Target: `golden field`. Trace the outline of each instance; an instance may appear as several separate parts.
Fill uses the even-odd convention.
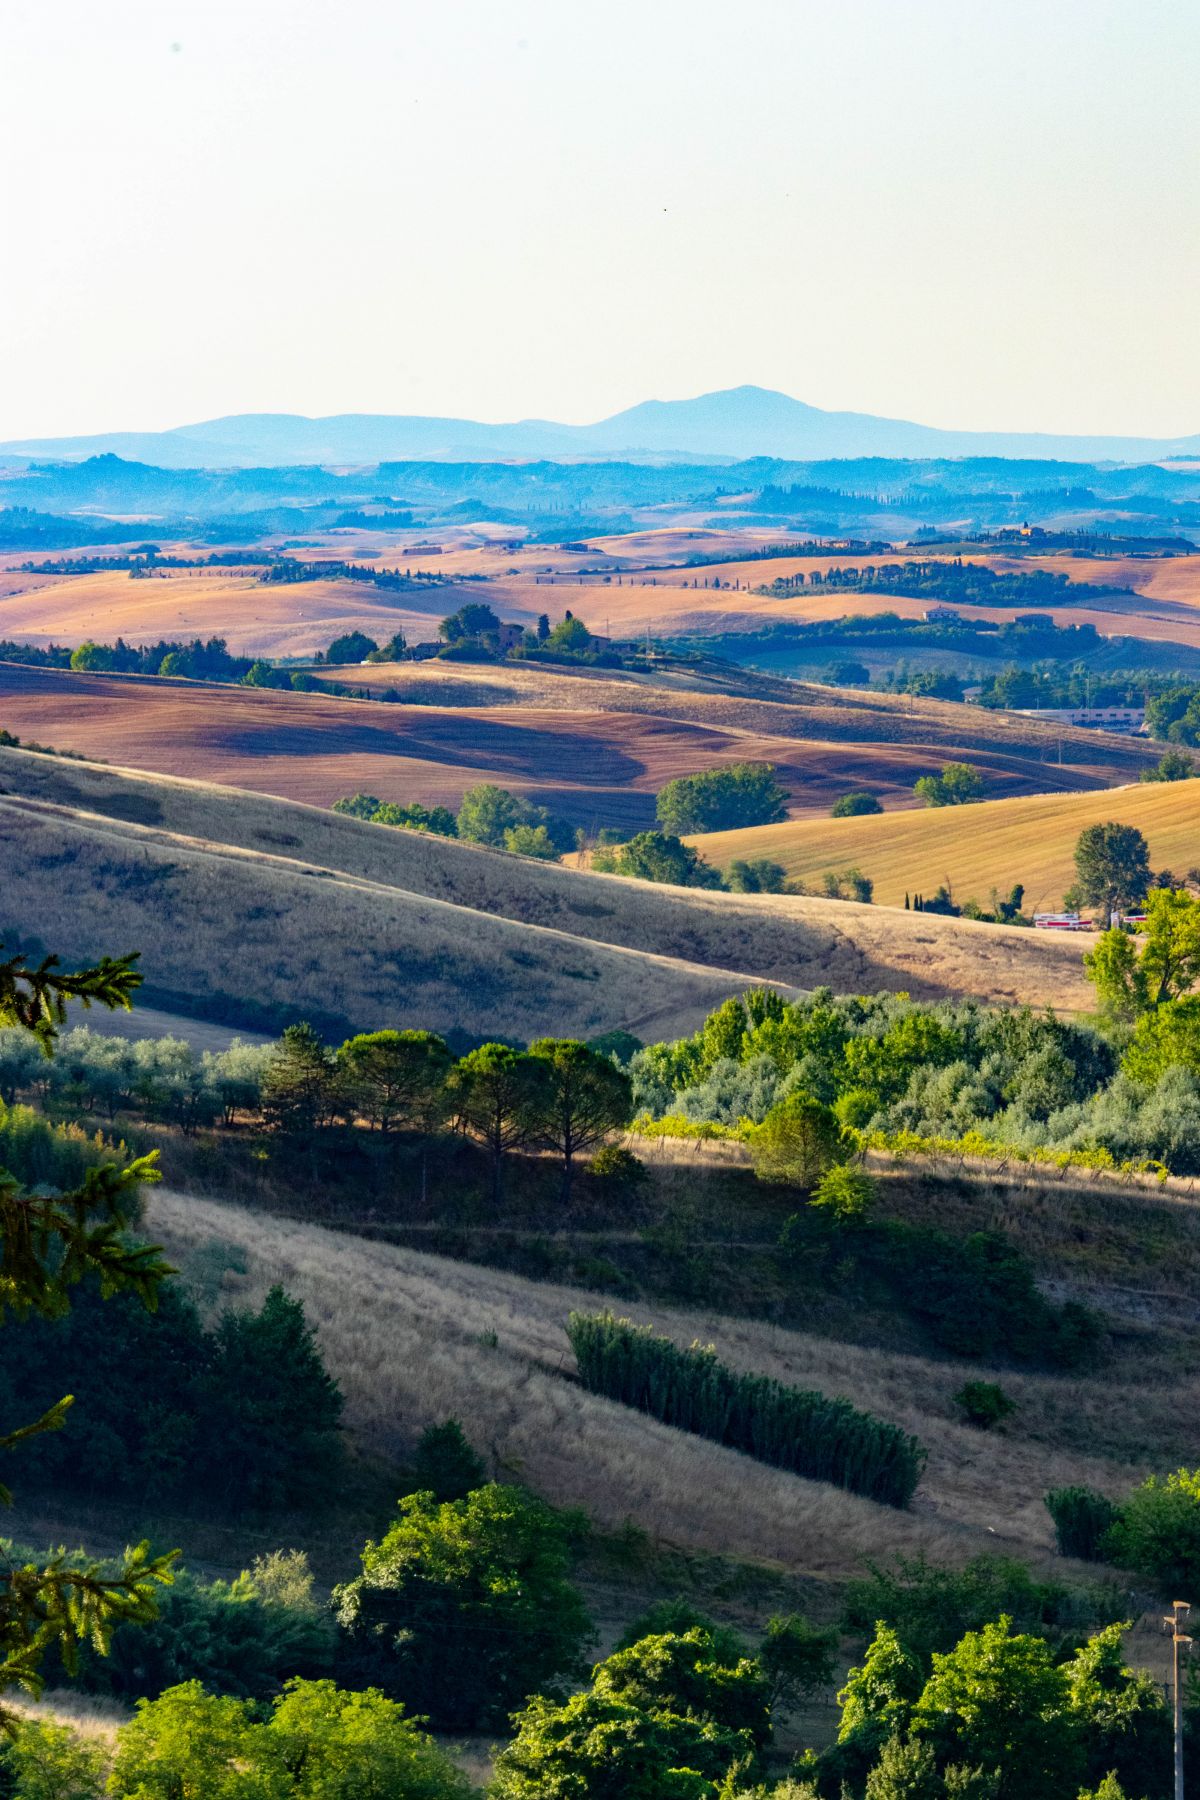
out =
[[[906,892],[930,895],[944,882],[957,900],[986,899],[993,886],[1004,895],[1017,881],[1025,885],[1025,911],[1056,909],[1074,877],[1073,852],[1078,835],[1086,826],[1110,820],[1137,826],[1147,837],[1152,868],[1168,868],[1181,876],[1200,863],[1200,780],[1171,783],[1141,783],[1095,794],[1059,793],[987,801],[964,807],[914,810],[848,819],[797,820],[746,830],[707,834],[690,839],[712,862],[722,865],[735,858],[769,857],[802,882],[818,882],[825,871],[856,865],[875,882],[876,900],[888,906],[902,905]]]

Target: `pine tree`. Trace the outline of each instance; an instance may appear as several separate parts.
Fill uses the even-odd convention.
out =
[[[156,1246],[130,1244],[124,1235],[133,1221],[138,1185],[158,1178],[155,1152],[120,1166],[108,1163],[91,1169],[75,1191],[50,1195],[27,1191],[0,1170],[0,1315],[53,1317],[69,1310],[72,1287],[86,1276],[97,1277],[104,1297],[127,1290],[153,1309],[159,1285],[171,1271]],[[47,1653],[55,1648],[70,1671],[80,1644],[88,1639],[104,1650],[116,1625],[124,1620],[144,1621],[153,1618],[156,1587],[171,1581],[173,1556],[153,1556],[146,1542],[129,1551],[116,1575],[103,1575],[97,1564],[68,1565],[65,1552],[42,1565],[9,1566],[0,1587],[0,1694],[18,1685],[35,1694],[41,1686],[40,1666]],[[30,1032],[49,1056],[71,1001],[128,1009],[141,979],[133,954],[67,973],[53,955],[35,965],[19,954],[0,963],[0,1026],[19,1026]],[[0,1434],[0,1450],[10,1450],[37,1434],[63,1428],[72,1399],[67,1394],[37,1420]],[[0,1503],[11,1497],[0,1487]]]

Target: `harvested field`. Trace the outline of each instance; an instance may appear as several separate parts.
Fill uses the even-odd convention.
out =
[[[1026,911],[1055,909],[1074,878],[1073,850],[1080,831],[1089,825],[1110,820],[1138,826],[1146,835],[1153,869],[1169,868],[1181,876],[1200,861],[1200,780],[1171,783],[1141,783],[1097,794],[1051,794],[990,801],[966,807],[922,810],[838,820],[794,820],[750,830],[709,834],[691,839],[713,863],[723,864],[734,858],[770,857],[803,882],[818,881],[825,871],[856,865],[875,882],[876,900],[888,906],[902,905],[906,892],[930,895],[945,882],[959,901],[973,897],[985,902],[993,886],[1005,895],[1015,882],[1024,883]]]
[[[386,682],[424,698],[468,683],[470,704],[388,704],[133,676],[89,675],[0,663],[0,723],[22,737],[110,762],[252,788],[322,806],[360,790],[389,800],[458,805],[464,789],[485,780],[529,794],[582,827],[650,825],[655,792],[674,777],[733,761],[760,759],[776,763],[795,812],[824,814],[846,786],[870,786],[893,805],[911,803],[914,780],[947,760],[966,759],[981,767],[994,794],[1021,794],[1059,787],[1090,789],[1129,779],[1157,757],[1149,745],[1098,733],[1055,730],[1031,719],[931,700],[912,706],[900,698],[766,681],[762,701],[749,695],[753,677],[734,677],[732,694],[657,685],[631,678],[605,679],[498,669],[494,677],[510,704],[482,705],[490,672],[452,664],[436,675],[392,669]]]
[[[529,1035],[534,1027],[587,1035],[620,1024],[646,1038],[694,1023],[714,1001],[756,979],[802,989],[828,983],[842,991],[902,990],[1087,1009],[1093,996],[1083,976],[1080,945],[1016,930],[835,902],[678,889],[594,875],[198,782],[159,778],[9,749],[0,751],[0,838],[11,846],[6,921],[76,954],[140,944],[155,1003],[172,1011],[171,990],[227,1007],[208,1016],[254,1024],[231,1007],[234,994],[267,1008],[337,1005],[363,1030],[372,1024],[417,1024]]]

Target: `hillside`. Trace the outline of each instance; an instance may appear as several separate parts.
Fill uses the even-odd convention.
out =
[[[536,671],[542,695],[531,705],[524,670],[450,663],[427,675],[425,666],[385,665],[362,670],[363,680],[399,690],[407,703],[392,704],[134,676],[92,675],[0,663],[0,723],[25,738],[117,764],[247,787],[322,806],[360,790],[388,800],[458,805],[465,788],[488,781],[528,794],[589,831],[605,825],[643,828],[653,819],[654,795],[670,779],[727,762],[758,759],[776,763],[794,811],[823,815],[847,787],[872,787],[891,805],[911,803],[914,780],[947,760],[966,759],[982,769],[992,794],[1022,794],[1058,787],[1092,789],[1131,779],[1157,755],[1148,744],[1091,732],[1060,732],[1033,719],[942,702],[765,681],[762,701],[752,697],[753,678],[736,671],[727,693],[624,677],[600,679]],[[498,703],[480,705],[495,678]],[[360,671],[336,670],[339,678],[357,684]]]
[[[406,1023],[527,1037],[543,1030],[591,1035],[620,1025],[645,1039],[688,1028],[720,997],[760,980],[800,989],[829,984],[842,991],[903,990],[1085,1008],[1091,1003],[1078,946],[1017,931],[835,902],[675,889],[598,876],[416,833],[400,832],[260,795],[0,749],[0,840],[10,848],[3,923],[80,955],[127,946],[142,948],[151,1004],[263,1029],[303,1013],[330,1015],[357,1028]]]
[[[1049,794],[984,802],[964,808],[931,809],[836,820],[792,820],[777,825],[697,836],[691,840],[714,863],[723,864],[734,858],[770,857],[803,882],[819,881],[824,871],[855,864],[875,882],[876,900],[888,906],[902,905],[906,893],[931,894],[944,882],[959,901],[974,897],[986,903],[992,886],[1004,894],[1017,882],[1024,884],[1026,911],[1055,909],[1074,878],[1073,851],[1079,832],[1089,825],[1111,820],[1138,826],[1146,835],[1153,869],[1169,868],[1181,878],[1200,861],[1200,781],[1137,784],[1097,794]]]

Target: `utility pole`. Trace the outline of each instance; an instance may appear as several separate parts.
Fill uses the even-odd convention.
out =
[[[1184,1800],[1183,1737],[1183,1715],[1180,1667],[1181,1647],[1185,1652],[1194,1640],[1180,1628],[1187,1624],[1191,1608],[1190,1603],[1177,1600],[1173,1602],[1173,1613],[1163,1618],[1163,1629],[1171,1634],[1173,1658],[1174,1771],[1174,1800]]]

